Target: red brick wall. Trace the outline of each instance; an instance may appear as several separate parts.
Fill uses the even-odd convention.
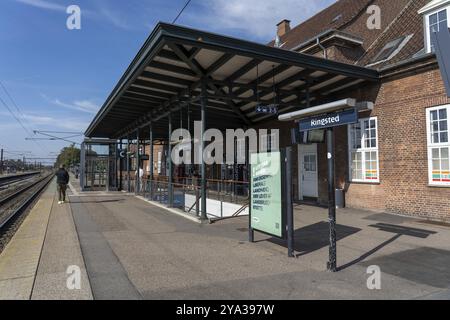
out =
[[[428,180],[426,109],[435,106],[450,103],[450,99],[446,97],[444,85],[441,78],[439,70],[436,69],[419,74],[386,82],[382,84],[375,101],[375,108],[371,115],[378,118],[379,149],[380,167],[380,184],[367,185],[361,184],[348,184],[346,197],[347,205],[351,207],[372,209],[407,215],[418,216],[441,220],[450,220],[450,188],[438,188],[428,186]],[[349,158],[341,149],[338,157]],[[344,161],[337,159],[340,164]],[[347,135],[344,131],[340,135]]]
[[[353,92],[346,93],[345,96],[355,98],[359,101],[364,100],[375,101],[375,109],[370,113],[362,114],[361,117],[373,116],[378,118],[380,184],[349,183],[347,127],[342,127],[335,129],[336,160],[336,186],[346,188],[346,203],[347,207],[366,209],[441,220],[450,220],[450,188],[438,188],[428,186],[427,138],[426,133],[426,108],[450,103],[450,99],[446,98],[445,90],[439,71],[437,69],[394,80],[385,81],[382,85],[363,87]],[[321,143],[318,147],[319,167],[319,203],[327,204],[327,170],[326,145]],[[290,130],[295,124],[275,121],[258,126],[262,128],[280,128],[281,148],[290,144]],[[297,199],[298,191],[297,162],[298,158],[297,147],[293,148],[294,169],[293,183],[295,199]]]

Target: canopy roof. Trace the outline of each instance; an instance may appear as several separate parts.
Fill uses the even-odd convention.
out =
[[[171,112],[174,128],[187,127],[186,120],[189,111],[191,121],[200,119],[200,107],[203,85],[207,93],[206,126],[219,129],[244,128],[272,119],[276,119],[277,115],[257,114],[254,107],[259,104],[277,104],[280,114],[306,107],[306,102],[324,98],[352,88],[366,81],[378,81],[380,75],[374,70],[346,64],[220,35],[164,23],[159,23],[153,31],[112,92],[84,134],[89,137],[121,138],[133,133],[138,128],[144,128],[152,121],[155,139],[167,137],[168,113]]]

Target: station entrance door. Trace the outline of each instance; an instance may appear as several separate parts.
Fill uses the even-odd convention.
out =
[[[118,191],[117,170],[117,159],[118,155],[117,148],[117,141],[113,140],[104,140],[100,139],[96,140],[87,139],[82,143],[81,154],[81,168],[80,183],[83,191]]]

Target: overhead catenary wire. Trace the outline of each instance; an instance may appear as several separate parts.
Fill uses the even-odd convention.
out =
[[[8,111],[12,116],[19,124],[24,130],[28,136],[30,134],[28,130],[24,125],[21,120],[17,117],[11,109],[1,97],[0,96],[0,101],[3,105]]]
[[[183,8],[180,11],[176,17],[173,21],[172,24],[175,24],[179,18],[183,13],[189,5],[190,4],[192,0],[188,0],[185,4]]]
[[[0,79],[0,85],[7,96],[12,103],[15,108],[17,111],[21,116],[24,120],[24,121],[28,123],[28,125],[30,124],[27,119],[26,117],[17,104],[10,93],[9,92],[6,87]],[[31,132],[31,131],[32,130],[28,131]]]
[[[33,135],[33,131],[26,127],[23,123],[14,113],[11,109],[1,97],[0,98],[1,102],[13,117],[21,126],[25,131],[27,135],[31,136]],[[25,121],[29,123],[26,118],[26,117],[17,104],[5,86],[2,81],[0,81],[0,85],[18,112],[22,117]],[[33,142],[40,148],[43,149],[48,152],[46,148],[36,141]]]

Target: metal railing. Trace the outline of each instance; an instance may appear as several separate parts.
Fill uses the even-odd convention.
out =
[[[201,179],[194,177],[175,178],[170,186],[167,177],[159,177],[153,180],[144,178],[140,180],[140,187],[137,194],[151,201],[182,210],[187,213],[200,217],[201,203]],[[208,179],[206,187],[206,197],[210,200],[216,200],[220,205],[220,209],[216,212],[212,212],[207,204],[207,215],[216,218],[224,218],[224,204],[234,204],[238,205],[240,209],[230,216],[236,216],[244,212],[249,203],[249,186],[248,182],[228,180],[222,180]],[[134,177],[130,177],[130,184],[131,192],[135,192],[136,182]],[[128,181],[126,178],[122,180],[122,186],[123,190],[128,190]],[[171,185],[173,189],[173,196],[172,203],[170,203],[169,190]],[[191,195],[190,201],[186,201],[187,195]]]

